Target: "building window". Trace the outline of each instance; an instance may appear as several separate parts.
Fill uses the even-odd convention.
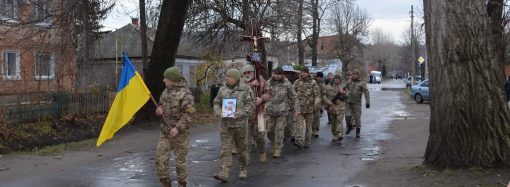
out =
[[[3,20],[11,20],[17,19],[17,4],[16,0],[0,0],[0,19]]]
[[[49,0],[36,0],[34,6],[34,17],[37,23],[37,25],[49,25],[51,22],[51,18],[50,20],[51,14],[50,15],[51,9],[51,4]]]
[[[20,59],[19,52],[17,51],[4,51],[3,54],[3,64],[2,68],[3,76],[4,79],[13,80],[19,80],[20,78]]]
[[[54,57],[55,56],[50,53],[38,53],[36,54],[35,73],[35,79],[38,80],[46,80],[53,79],[54,77],[55,61]]]

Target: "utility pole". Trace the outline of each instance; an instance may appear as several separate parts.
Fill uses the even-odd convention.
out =
[[[411,44],[412,62],[412,75],[411,73],[412,85],[416,84],[415,83],[415,77],[414,79],[416,66],[415,64],[417,60],[416,61],[415,46],[415,41],[414,24],[414,12],[413,5],[411,5],[411,12],[410,10],[411,18]]]

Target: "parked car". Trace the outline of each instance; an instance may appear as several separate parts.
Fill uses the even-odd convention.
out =
[[[374,83],[381,84],[382,80],[382,73],[379,71],[371,71],[370,75],[371,74],[373,78],[373,79],[371,83],[376,84]]]
[[[429,85],[428,80],[424,80],[424,81],[416,85],[413,85],[411,88],[411,92],[410,96],[416,101],[417,104],[422,103],[425,101],[430,101],[429,89]]]
[[[408,77],[404,81],[406,85],[406,88],[411,88],[412,84],[412,77],[410,76]],[[421,81],[421,76],[415,76],[415,84],[413,85],[419,84]]]

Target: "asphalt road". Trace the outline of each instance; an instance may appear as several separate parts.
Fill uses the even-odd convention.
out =
[[[331,142],[332,137],[325,112],[321,119],[320,137],[312,140],[311,149],[297,149],[289,142],[285,142],[284,151],[281,158],[275,159],[268,154],[268,160],[265,164],[258,161],[258,155],[253,149],[248,173],[248,179],[244,180],[237,179],[238,170],[237,155],[233,157],[234,163],[230,174],[229,183],[220,184],[211,177],[217,170],[220,147],[219,136],[219,127],[213,124],[193,128],[190,142],[191,146],[188,161],[190,172],[189,186],[277,186],[281,187],[338,186],[358,186],[355,182],[348,183],[349,179],[367,169],[367,161],[376,160],[382,153],[380,143],[392,137],[387,130],[392,121],[398,118],[406,117],[405,107],[400,101],[400,89],[404,89],[404,83],[400,80],[389,80],[379,84],[369,85],[371,100],[371,108],[362,110],[362,126],[361,139],[356,139],[353,131],[350,135],[346,135],[342,143]],[[99,149],[72,150],[55,156],[24,156],[8,155],[0,158],[0,168],[8,168],[0,171],[0,186],[13,187],[38,186],[95,186],[106,187],[117,186],[128,187],[159,186],[159,182],[155,174],[154,165],[155,147],[157,143],[158,128],[151,128],[140,131],[126,133],[116,136],[114,140]],[[175,170],[172,159],[171,164],[171,171],[175,181]]]

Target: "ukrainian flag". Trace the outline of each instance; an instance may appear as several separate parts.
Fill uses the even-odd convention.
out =
[[[147,102],[150,97],[150,93],[142,78],[130,61],[127,55],[123,52],[123,68],[121,73],[120,82],[117,89],[117,94],[111,107],[96,144],[97,148],[98,147],[107,140],[111,139],[116,132],[128,122],[129,122],[135,113]]]

